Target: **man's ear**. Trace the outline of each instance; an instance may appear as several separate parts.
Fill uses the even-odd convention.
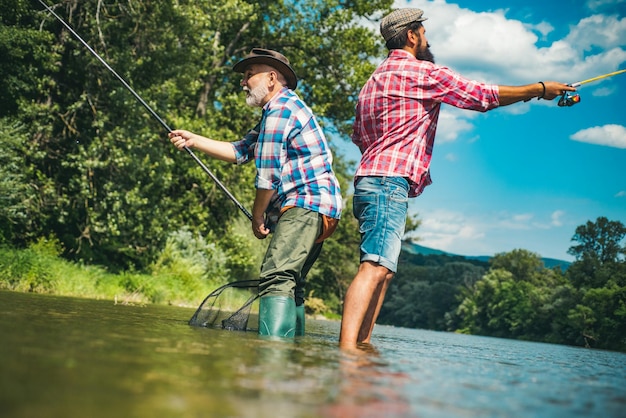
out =
[[[407,35],[407,42],[408,46],[413,47],[417,45],[420,39],[419,34],[416,33],[412,30],[408,30]]]
[[[272,70],[267,74],[269,74],[270,86],[274,86],[277,80],[277,76],[276,72]]]

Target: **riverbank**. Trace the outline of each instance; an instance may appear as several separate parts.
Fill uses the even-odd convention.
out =
[[[110,300],[119,304],[161,304],[185,307],[197,307],[210,292],[226,282],[211,280],[194,273],[193,269],[180,264],[161,265],[147,273],[127,271],[115,273],[108,271],[105,267],[80,264],[62,259],[54,245],[46,241],[41,241],[26,249],[15,249],[0,247],[0,288],[18,292],[37,293],[85,298]]]
[[[101,266],[86,265],[65,260],[58,255],[58,249],[51,242],[43,240],[26,249],[12,249],[0,246],[0,290],[6,290],[27,293],[34,293],[99,300],[110,300],[115,304],[144,306],[149,304],[166,305],[196,309],[209,294],[227,282],[223,279],[212,280],[200,274],[194,266],[180,261],[175,263],[159,263],[149,273],[127,272],[114,273]],[[307,301],[307,316],[316,319],[340,320],[340,316],[330,312],[322,299],[311,297]],[[231,307],[227,302],[226,308],[236,310],[246,299],[233,298]]]

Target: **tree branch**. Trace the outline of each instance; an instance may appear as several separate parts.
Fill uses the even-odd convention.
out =
[[[206,116],[206,111],[208,100],[217,76],[217,69],[223,66],[226,61],[232,54],[242,34],[247,30],[250,25],[250,22],[246,22],[239,30],[225,49],[221,57],[214,56],[213,64],[212,67],[213,71],[210,71],[209,76],[205,79],[203,88],[199,98],[198,104],[196,108],[196,112],[197,116],[202,117]],[[221,36],[221,34],[218,30],[215,37],[213,48],[214,51],[217,51]]]

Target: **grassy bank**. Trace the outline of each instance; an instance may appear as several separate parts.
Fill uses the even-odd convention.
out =
[[[194,237],[184,231],[174,235],[167,243],[160,256],[147,272],[126,271],[119,273],[112,273],[102,266],[87,265],[66,260],[60,256],[62,250],[57,241],[42,239],[25,249],[17,249],[0,245],[0,289],[115,301],[124,304],[164,304],[196,308],[212,290],[235,280],[253,279],[257,277],[239,277],[233,279],[222,261],[224,254],[216,253],[202,238]],[[306,314],[339,320],[339,315],[333,314],[322,299],[309,295],[306,302]],[[230,291],[220,295],[220,304],[227,309],[238,309],[250,295],[244,292]]]
[[[45,240],[41,240],[25,249],[14,249],[0,246],[0,289],[99,299],[115,300],[119,303],[145,304],[150,303],[197,307],[206,295],[226,282],[223,277],[212,280],[204,276],[192,260],[172,259],[158,263],[148,272],[140,273],[134,272],[110,273],[104,267],[84,265],[68,261],[59,256],[59,249],[56,243]]]

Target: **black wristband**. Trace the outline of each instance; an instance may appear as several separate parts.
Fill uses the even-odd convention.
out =
[[[538,96],[538,100],[543,99],[545,95],[546,91],[546,87],[543,81],[539,81],[540,84],[542,85],[543,91],[541,96]]]

